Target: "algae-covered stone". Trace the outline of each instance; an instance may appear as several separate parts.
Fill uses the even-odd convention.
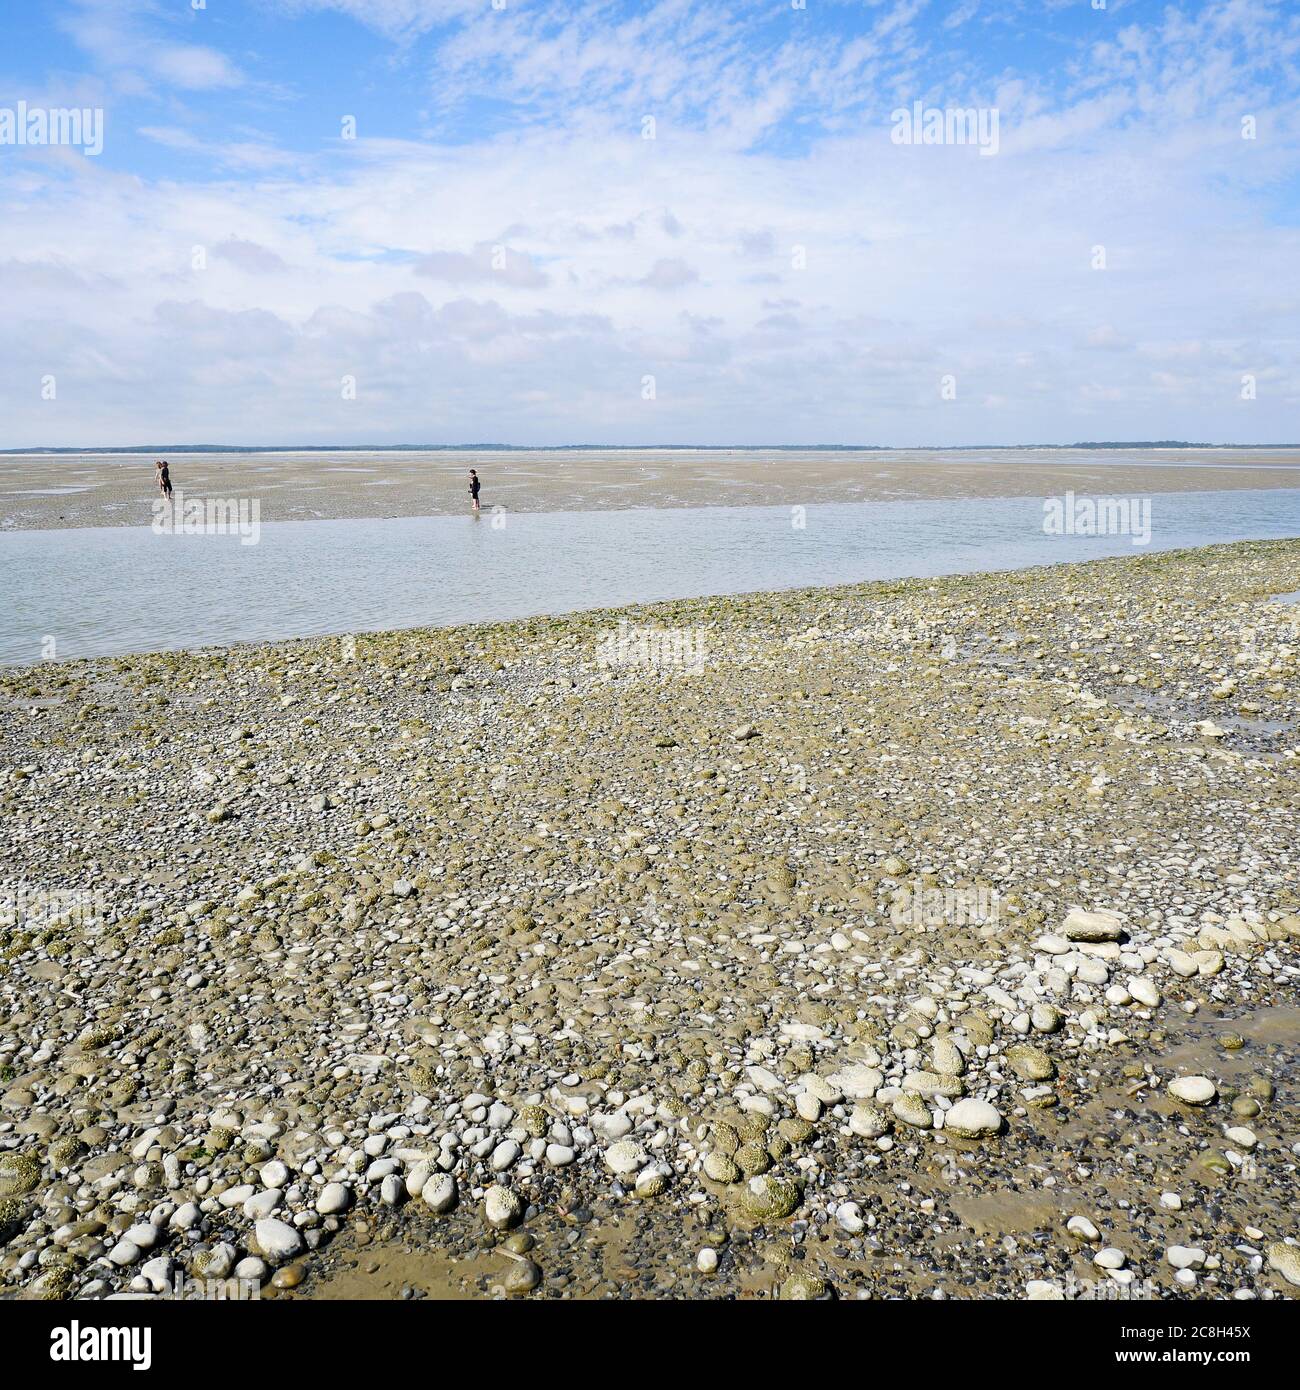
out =
[[[70,1297],[74,1283],[74,1273],[71,1267],[63,1265],[57,1265],[43,1269],[33,1284],[33,1292],[37,1298],[43,1301],[63,1301]]]
[[[738,1131],[731,1125],[723,1121],[714,1126],[710,1138],[711,1146],[714,1151],[729,1156],[734,1155],[740,1144],[741,1140]]]
[[[754,1141],[748,1141],[738,1147],[733,1159],[743,1175],[747,1177],[766,1172],[772,1166],[772,1159],[766,1147]]]
[[[667,1190],[671,1171],[666,1164],[654,1163],[648,1165],[637,1175],[634,1188],[637,1198],[648,1199],[660,1196]]]
[[[965,1058],[961,1050],[951,1038],[943,1037],[935,1041],[932,1051],[933,1070],[943,1076],[961,1076],[966,1068]]]
[[[1266,1251],[1269,1267],[1281,1275],[1289,1283],[1300,1287],[1300,1247],[1280,1241],[1269,1245]]]
[[[408,1079],[414,1091],[418,1094],[431,1096],[437,1094],[438,1088],[438,1077],[433,1067],[422,1064],[415,1064],[408,1070]]]
[[[548,1131],[549,1123],[545,1109],[540,1105],[530,1104],[522,1107],[519,1112],[519,1120],[530,1136],[535,1139],[544,1137]]]
[[[809,1270],[800,1269],[790,1275],[781,1285],[780,1296],[781,1301],[807,1301],[823,1297],[827,1289],[826,1281],[819,1275]]]
[[[744,1206],[749,1215],[758,1220],[779,1220],[788,1216],[799,1206],[800,1196],[798,1187],[792,1182],[767,1174],[752,1177],[744,1189]]]
[[[895,1099],[892,1109],[895,1118],[900,1122],[914,1128],[925,1129],[931,1128],[933,1124],[933,1117],[929,1107],[920,1097],[912,1093],[904,1092]]]
[[[849,1117],[849,1127],[853,1134],[866,1139],[877,1139],[888,1133],[891,1127],[891,1122],[884,1112],[875,1107],[856,1106]]]
[[[42,1169],[39,1160],[29,1152],[10,1152],[0,1154],[0,1198],[23,1196],[35,1190],[39,1184]]]
[[[940,1096],[947,1098],[954,1098],[963,1094],[965,1087],[960,1077],[952,1074],[942,1075],[925,1069],[907,1073],[902,1082],[902,1089],[906,1092],[925,1098]]]
[[[488,1188],[484,1196],[483,1215],[487,1224],[497,1229],[507,1229],[518,1223],[523,1214],[523,1205],[518,1196],[508,1188],[495,1184]]]
[[[1055,1076],[1056,1072],[1055,1064],[1045,1051],[1028,1044],[1016,1044],[1007,1048],[1006,1057],[1008,1065],[1015,1074],[1023,1080],[1034,1082],[1045,1081]]]
[[[703,1162],[703,1171],[711,1180],[719,1183],[728,1184],[740,1181],[742,1175],[739,1167],[732,1157],[717,1150],[708,1153]]]
[[[777,1129],[779,1134],[789,1143],[793,1145],[807,1142],[815,1132],[813,1124],[800,1117],[786,1117],[778,1122]]]
[[[745,1114],[737,1127],[740,1138],[762,1140],[770,1127],[771,1121],[770,1116],[760,1111],[750,1111]]]
[[[87,1151],[85,1144],[75,1137],[65,1136],[54,1141],[49,1150],[49,1160],[52,1167],[59,1169],[69,1167],[78,1158]]]

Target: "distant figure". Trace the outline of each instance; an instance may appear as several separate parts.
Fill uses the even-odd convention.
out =
[[[472,498],[473,505],[473,509],[476,513],[480,511],[479,493],[480,493],[480,482],[476,470],[472,468],[469,471],[469,486],[468,491]]]
[[[172,496],[173,489],[169,473],[169,466],[167,461],[157,461],[156,466],[156,477],[159,490],[162,496],[170,500]]]

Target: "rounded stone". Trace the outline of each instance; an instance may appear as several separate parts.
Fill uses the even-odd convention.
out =
[[[526,1258],[519,1258],[511,1261],[512,1266],[505,1277],[504,1286],[506,1292],[513,1295],[525,1294],[536,1288],[541,1283],[542,1273],[540,1268],[533,1260]]]
[[[988,1102],[972,1098],[968,1098],[957,1102],[946,1113],[944,1120],[944,1130],[968,1138],[983,1138],[997,1135],[1003,1127],[1003,1119],[999,1112]]]
[[[438,1173],[430,1177],[422,1189],[420,1195],[423,1202],[436,1214],[445,1214],[455,1206],[457,1199],[457,1185],[454,1177],[447,1173]]]
[[[255,1224],[254,1232],[257,1245],[262,1255],[272,1263],[292,1258],[304,1250],[304,1240],[301,1232],[294,1227],[280,1220],[268,1217],[258,1220]]]
[[[1182,1076],[1169,1083],[1168,1091],[1171,1096],[1185,1104],[1193,1106],[1202,1106],[1211,1103],[1217,1095],[1217,1089],[1213,1081],[1203,1075]]]
[[[484,1218],[489,1225],[496,1229],[506,1229],[518,1223],[522,1215],[523,1208],[520,1199],[510,1190],[502,1186],[495,1184],[488,1188],[484,1196],[483,1211]]]
[[[351,1189],[345,1184],[338,1182],[331,1182],[322,1189],[315,1203],[315,1209],[319,1214],[330,1215],[344,1212],[351,1205],[352,1197]]]

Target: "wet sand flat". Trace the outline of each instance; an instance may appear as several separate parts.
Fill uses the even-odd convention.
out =
[[[369,451],[183,454],[169,457],[174,485],[186,496],[258,499],[262,521],[440,515],[469,509],[465,474],[475,466],[483,480],[482,505],[521,511],[599,510],[638,507],[820,504],[830,502],[1076,494],[1143,496],[1164,492],[1300,487],[1300,450],[1027,450],[903,451],[578,449],[525,451]],[[72,454],[0,456],[0,529],[26,529],[149,524],[155,492],[151,455]]]

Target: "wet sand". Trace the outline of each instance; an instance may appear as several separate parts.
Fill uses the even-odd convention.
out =
[[[482,504],[524,512],[716,505],[816,505],[830,502],[1076,494],[1144,496],[1162,492],[1300,487],[1300,450],[1007,450],[933,451],[593,450],[542,451],[362,451],[176,455],[169,458],[174,485],[190,497],[257,498],[262,521],[440,515],[468,509],[466,471],[477,467],[483,481]],[[73,454],[0,456],[0,529],[26,529],[149,524],[155,492],[152,455]]]

